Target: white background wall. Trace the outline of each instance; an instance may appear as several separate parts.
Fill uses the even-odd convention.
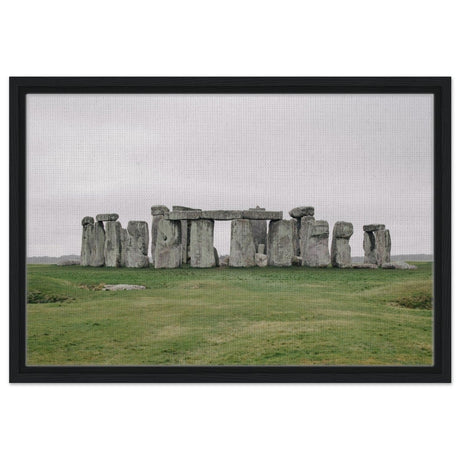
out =
[[[450,75],[454,77],[454,136],[455,140],[456,78],[460,77],[458,13],[455,1],[391,0],[376,3],[367,1],[231,1],[108,1],[82,0],[77,2],[17,0],[0,5],[1,81],[0,93],[2,154],[0,158],[2,209],[1,241],[7,242],[8,176],[8,75],[284,75],[317,76]],[[457,458],[459,450],[458,430],[460,413],[458,382],[451,385],[304,385],[178,385],[133,384],[129,385],[8,385],[8,265],[5,253],[2,264],[0,399],[0,452],[3,458],[28,459],[93,459],[159,458],[240,459],[245,458],[408,459]],[[454,332],[459,331],[456,310],[459,291],[453,290]],[[454,380],[458,344],[454,334]],[[453,214],[454,228],[459,225],[457,205]],[[459,199],[459,188],[453,180],[454,199]],[[458,177],[459,163],[454,155],[454,174]],[[458,244],[454,244],[454,259],[459,257]],[[459,270],[454,265],[453,280]]]

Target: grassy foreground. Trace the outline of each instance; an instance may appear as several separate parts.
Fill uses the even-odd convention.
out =
[[[311,269],[303,267],[230,269],[196,269],[184,268],[172,270],[95,268],[75,266],[28,265],[28,296],[31,303],[27,305],[27,365],[362,365],[432,365],[432,268],[431,263],[417,263],[418,270],[410,271],[393,270]],[[100,283],[115,284],[120,283],[143,284],[147,290],[109,292],[97,290]]]

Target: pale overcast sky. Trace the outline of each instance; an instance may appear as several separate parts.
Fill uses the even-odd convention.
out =
[[[130,220],[146,220],[150,224],[150,205],[181,205],[206,209],[246,209],[258,205],[274,211],[283,211],[286,219],[291,208],[304,205],[315,206],[315,218],[329,221],[331,236],[334,223],[339,220],[352,221],[355,231],[350,241],[353,256],[362,256],[362,225],[372,223],[384,223],[391,232],[393,254],[433,253],[433,95],[124,95],[32,95],[27,95],[27,256],[55,256],[80,253],[82,217],[109,212],[118,212],[123,227]],[[215,222],[215,245],[220,253],[230,253],[230,222]]]

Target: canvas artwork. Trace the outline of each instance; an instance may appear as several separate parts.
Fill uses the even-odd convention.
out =
[[[434,315],[433,276],[434,234],[434,95],[428,94],[27,94],[26,99],[26,253],[27,259],[26,366],[432,366],[434,362]]]

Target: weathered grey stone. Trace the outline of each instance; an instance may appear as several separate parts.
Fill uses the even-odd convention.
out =
[[[119,217],[119,215],[115,213],[110,213],[112,214],[98,214],[96,217],[96,221],[100,222],[105,221],[117,221]]]
[[[364,264],[373,264],[377,265],[376,246],[374,233],[371,231],[369,232],[365,231],[363,236]]]
[[[383,224],[370,224],[368,225],[364,225],[363,227],[363,231],[368,232],[372,232],[385,229],[385,225]]]
[[[202,211],[201,217],[204,219],[220,220],[224,221],[229,220],[240,219],[243,215],[243,211],[223,210],[213,210],[211,211]]]
[[[182,264],[188,264],[190,257],[190,245],[191,223],[193,221],[186,220],[180,220],[181,228],[181,235],[182,257]]]
[[[414,265],[412,265],[402,261],[394,261],[396,262],[384,263],[382,265],[382,269],[394,269],[409,270],[413,270],[418,268]]]
[[[218,252],[216,248],[215,247],[213,248],[214,252],[215,266],[218,267],[219,267],[220,264]]]
[[[352,263],[352,268],[357,269],[376,269],[379,267],[375,264],[365,263]]]
[[[182,206],[178,206],[176,205],[172,207],[172,211],[201,211],[201,209],[197,208],[193,208]]]
[[[223,256],[219,257],[219,264],[221,267],[228,266],[229,264],[229,256],[227,255],[228,256]]]
[[[260,246],[264,246],[264,250],[266,245],[267,235],[267,221],[263,220],[251,220],[251,224],[252,228],[254,244],[257,249]]]
[[[293,232],[293,245],[294,255],[296,256],[300,256],[300,241],[299,236],[301,223],[301,219],[293,219],[295,218],[291,219]]]
[[[335,223],[333,231],[333,235],[337,238],[348,238],[348,239],[353,235],[354,231],[353,224],[349,222],[339,221]]]
[[[94,218],[89,216],[85,216],[82,220],[81,225],[84,226],[90,224],[94,224]]]
[[[257,249],[257,253],[262,254],[266,253],[265,252],[265,244],[258,244]]]
[[[151,250],[152,264],[155,265],[155,253],[159,222],[164,219],[164,215],[162,214],[153,214],[152,216],[151,229]]]
[[[255,248],[252,231],[252,226],[250,221],[245,219],[234,219],[231,224],[231,243],[229,265],[233,267],[249,267],[255,265]]]
[[[390,263],[391,245],[391,240],[389,230],[378,230],[376,231],[365,231],[363,240],[364,258],[364,263],[371,263],[380,266],[384,263]]]
[[[91,224],[89,219],[83,226],[82,233],[82,239],[80,261],[81,266],[87,266],[91,265],[94,257],[95,247],[95,236],[94,219],[90,218],[94,221]],[[86,219],[85,217],[82,222]]]
[[[296,256],[295,255],[292,259],[292,265],[294,265],[298,267],[300,267],[302,264],[302,257]]]
[[[144,290],[145,286],[141,285],[121,284],[109,285],[111,284],[105,284],[102,290],[105,291],[111,291],[138,290]]]
[[[105,242],[104,251],[105,265],[108,267],[121,267],[121,226],[120,222],[108,221],[105,225]]]
[[[312,267],[326,267],[330,261],[328,244],[329,234],[329,226],[327,221],[319,220],[317,221],[313,220],[311,216],[306,216],[301,219],[300,243],[301,251],[302,265]]]
[[[255,256],[255,262],[257,266],[262,267],[266,267],[268,263],[268,256],[264,254],[260,253],[256,253]]]
[[[94,239],[95,241],[94,250],[92,254],[90,265],[96,267],[104,266],[105,262],[104,254],[105,240],[105,234],[104,225],[102,221],[97,221],[94,225]]]
[[[289,215],[294,218],[301,218],[307,216],[314,216],[314,207],[306,206],[301,206],[303,207],[299,207],[293,208],[290,212],[289,210]]]
[[[133,268],[145,268],[149,266],[148,252],[149,238],[148,223],[143,221],[129,221],[127,227],[126,259],[126,267]]]
[[[351,246],[350,248],[349,240],[353,233],[353,225],[348,222],[339,221],[334,224],[333,234],[331,248],[331,263],[333,267],[342,268],[347,268],[351,266]]]
[[[155,268],[176,268],[181,266],[182,262],[181,226],[181,222],[165,219],[161,219],[158,224],[158,229],[155,252]]]
[[[170,220],[193,220],[200,219],[202,215],[202,211],[197,211],[193,210],[191,211],[173,211],[168,213],[170,214],[165,214],[165,218],[169,219]]]
[[[391,241],[390,234],[389,230],[381,230],[374,232],[375,236],[376,250],[375,249],[376,254],[377,264],[380,266],[385,263],[389,263],[391,258],[390,256],[391,252]]]
[[[169,208],[163,205],[154,205],[152,206],[151,207],[151,215],[153,216],[164,215],[164,214],[169,212]]]
[[[122,267],[126,267],[127,261],[127,250],[128,234],[126,229],[121,228],[120,231],[120,241],[121,247],[120,262],[120,266]]]
[[[59,261],[57,263],[58,266],[67,266],[80,265],[80,261],[75,259],[67,259],[63,258],[65,259],[59,259]]]
[[[243,219],[260,220],[281,220],[283,217],[283,213],[282,211],[278,212],[272,211],[254,210],[244,210],[243,213]]]
[[[214,220],[201,219],[199,220],[195,220],[191,222],[190,241],[190,267],[207,268],[215,266],[215,259],[213,243],[214,229]]]
[[[294,253],[294,249],[293,238],[294,234],[293,227],[293,222],[289,220],[272,220],[269,224],[267,249],[268,261],[268,265],[273,266],[291,266]]]

